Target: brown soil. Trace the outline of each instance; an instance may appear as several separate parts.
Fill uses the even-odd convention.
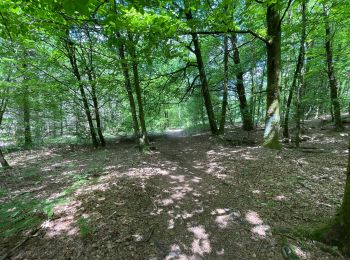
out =
[[[14,169],[1,173],[2,185],[8,192],[0,199],[5,203],[25,195],[47,202],[65,194],[70,194],[64,202],[56,204],[49,220],[42,212],[37,212],[44,221],[30,230],[23,230],[8,237],[0,237],[0,255],[15,259],[254,259],[283,259],[282,250],[286,245],[294,248],[300,259],[337,259],[339,252],[335,249],[330,253],[325,252],[326,246],[298,235],[299,230],[327,221],[334,215],[341,201],[345,178],[347,134],[334,131],[329,127],[322,130],[310,129],[300,150],[286,143],[281,151],[268,150],[255,143],[260,143],[262,131],[258,130],[249,134],[242,133],[239,129],[233,129],[225,138],[215,138],[206,133],[184,137],[178,134],[159,137],[153,144],[157,149],[147,154],[140,154],[132,143],[112,143],[106,149],[94,150],[84,147],[61,148],[12,153],[9,160]]]

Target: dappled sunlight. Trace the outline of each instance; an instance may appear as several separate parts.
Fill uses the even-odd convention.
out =
[[[93,193],[97,191],[102,191],[102,192],[106,191],[110,188],[110,184],[108,183],[99,183],[97,184],[90,184],[84,185],[76,190],[75,193],[76,196],[79,196]]]
[[[42,223],[41,228],[45,231],[47,236],[51,238],[57,236],[64,234],[70,236],[77,235],[79,230],[75,225],[75,218],[77,214],[79,206],[81,208],[81,201],[72,201],[68,203],[56,205],[53,209],[53,213],[55,217],[46,221]]]
[[[58,219],[52,220],[48,220],[46,221],[41,225],[42,229],[46,231],[46,235],[50,238],[64,234],[65,234],[69,236],[77,235],[79,230],[75,227],[73,226],[74,222],[74,216],[66,216]]]
[[[172,244],[170,248],[170,252],[168,254],[165,258],[166,260],[170,260],[174,259],[179,260],[189,260],[189,259],[186,254],[183,254],[179,245],[177,244]]]
[[[258,225],[254,227],[251,230],[252,233],[259,236],[261,238],[265,238],[267,234],[266,232],[269,230],[270,230],[270,226],[266,225]]]
[[[213,210],[210,214],[217,217],[215,217],[215,222],[220,229],[224,229],[228,227],[230,223],[241,216],[240,212],[231,212],[230,214],[230,209],[226,208],[220,208]]]
[[[270,230],[270,226],[268,225],[263,224],[263,220],[262,220],[257,212],[249,210],[245,215],[245,220],[250,224],[255,226],[251,228],[251,231],[254,236],[253,238],[257,238],[262,239],[267,238],[265,237],[269,234],[268,231]]]
[[[248,211],[245,216],[245,218],[250,224],[254,225],[258,225],[263,223],[263,222],[258,213],[254,211]]]
[[[277,195],[279,196],[275,196],[274,199],[274,200],[279,201],[283,201],[287,200],[287,197],[283,195]]]
[[[206,254],[211,253],[212,250],[211,245],[209,240],[209,236],[206,232],[205,228],[202,226],[192,226],[194,227],[189,227],[188,230],[189,231],[194,234],[194,238],[193,240],[191,249],[193,254],[199,254],[197,255],[203,256]]]
[[[215,221],[218,226],[223,229],[226,228],[233,219],[233,216],[231,214],[227,214],[225,215],[221,215],[216,217]]]

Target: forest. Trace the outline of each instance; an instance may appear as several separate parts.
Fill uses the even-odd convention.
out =
[[[350,19],[350,2],[345,0],[19,0],[0,0],[0,259],[288,259],[347,259],[350,255]]]

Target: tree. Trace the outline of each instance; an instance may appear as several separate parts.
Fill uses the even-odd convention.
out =
[[[335,125],[337,129],[342,129],[343,127],[341,116],[341,111],[340,104],[338,98],[338,90],[337,81],[334,70],[333,58],[332,41],[332,34],[330,25],[328,17],[328,11],[326,6],[324,5],[324,10],[325,32],[325,48],[326,56],[327,72],[330,91],[331,102],[334,115]]]
[[[266,123],[264,135],[264,146],[268,148],[277,149],[281,147],[279,139],[280,123],[280,105],[279,88],[280,80],[281,58],[281,20],[277,3],[273,2],[267,6],[266,18],[267,24],[267,28],[268,42],[266,43],[267,53],[267,90],[266,103],[267,107],[266,114]]]
[[[246,98],[244,82],[243,77],[244,74],[242,68],[239,51],[237,45],[237,36],[238,35],[234,34],[230,37],[233,49],[233,57],[234,63],[236,66],[236,87],[239,101],[239,105],[243,124],[243,129],[247,131],[253,130],[254,128],[253,124],[252,119],[251,111]]]

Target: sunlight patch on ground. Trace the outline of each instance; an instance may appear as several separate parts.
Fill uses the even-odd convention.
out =
[[[252,233],[257,235],[262,238],[265,238],[267,234],[266,232],[269,230],[270,230],[270,226],[266,225],[258,225],[254,227],[251,230]]]
[[[174,259],[181,260],[185,260],[189,259],[185,254],[181,254],[181,249],[179,245],[175,244],[174,244],[172,245],[171,245],[169,254],[165,257],[166,260],[170,260]]]
[[[279,195],[275,197],[274,196],[274,200],[279,201],[284,201],[288,199],[283,195]]]
[[[196,226],[188,228],[188,232],[189,231],[194,234],[194,239],[192,243],[192,253],[197,254],[201,256],[205,256],[203,255],[206,254],[211,253],[212,250],[211,245],[209,240],[209,236],[203,226]]]
[[[56,216],[61,216],[61,217],[43,222],[41,226],[43,230],[45,230],[47,236],[51,238],[56,236],[65,234],[69,236],[76,235],[79,233],[78,228],[74,226],[74,219],[79,207],[81,206],[81,202],[77,201],[73,201],[69,203],[61,205],[56,205],[54,208],[54,212]]]
[[[263,223],[263,222],[258,213],[254,211],[248,211],[245,216],[245,218],[250,224],[255,225],[259,225]]]
[[[271,230],[269,225],[264,225],[262,220],[257,212],[253,211],[248,211],[245,215],[245,217],[246,221],[252,225],[254,225],[255,226],[251,228],[251,231],[254,236],[253,238],[258,238],[262,239],[266,237],[267,235],[267,231]]]
[[[107,183],[97,183],[99,184],[89,185],[84,185],[76,190],[75,193],[76,197],[77,196],[94,193],[94,192],[99,191],[103,191],[101,192],[107,191],[110,187],[111,186]]]

